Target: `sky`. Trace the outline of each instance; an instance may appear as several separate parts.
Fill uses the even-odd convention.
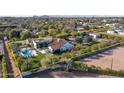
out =
[[[42,15],[124,15],[124,0],[0,0],[0,16],[25,16]]]

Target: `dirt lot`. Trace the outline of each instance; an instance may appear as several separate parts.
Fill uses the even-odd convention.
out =
[[[86,64],[90,66],[93,65],[98,66],[104,69],[107,68],[111,68],[111,66],[113,70],[118,70],[116,71],[120,70],[124,70],[124,46],[120,46],[122,47],[117,47],[106,51],[102,53],[100,53],[96,55],[80,60],[86,63]]]
[[[48,70],[46,71],[45,71],[37,73],[27,76],[23,77],[24,78],[116,78],[113,76],[103,75],[92,73],[85,72],[73,71],[69,72],[58,70],[54,70],[50,71],[52,70]]]

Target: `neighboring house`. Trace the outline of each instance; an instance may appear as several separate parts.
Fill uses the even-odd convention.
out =
[[[107,33],[112,34],[116,33],[116,34],[120,35],[124,35],[124,31],[120,29],[115,29],[114,31],[112,30],[108,30]]]
[[[124,35],[124,32],[118,32],[119,35]]]
[[[94,39],[99,38],[102,36],[99,34],[89,33],[89,36],[92,36]]]
[[[119,32],[123,31],[120,29],[115,29],[114,31]]]
[[[7,41],[8,40],[7,36],[4,36],[3,40],[4,38],[4,41]]]
[[[116,32],[112,30],[108,30],[107,33],[110,34],[114,34]]]
[[[96,27],[103,28],[105,28],[103,27],[105,26],[99,25]]]
[[[84,28],[82,27],[77,27],[77,30],[81,31],[79,30],[84,30]]]
[[[75,41],[75,38],[71,37],[70,38],[69,36],[68,41]]]
[[[104,26],[115,27],[115,24],[107,24]]]
[[[74,26],[70,25],[65,26],[65,29],[70,30],[74,30],[75,29]]]

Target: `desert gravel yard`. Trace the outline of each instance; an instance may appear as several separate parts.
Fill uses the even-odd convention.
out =
[[[111,70],[111,66],[113,70],[118,70],[116,71],[123,70],[124,70],[124,46],[120,46],[120,47],[113,48],[102,53],[97,54],[87,58],[83,59],[80,60],[89,66],[94,65],[102,68],[103,69],[110,68]]]

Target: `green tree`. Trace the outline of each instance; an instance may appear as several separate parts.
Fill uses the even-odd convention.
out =
[[[0,39],[2,39],[4,35],[4,33],[0,32]]]
[[[89,43],[93,41],[92,37],[90,36],[84,36],[83,41],[85,43]]]
[[[91,51],[94,52],[98,50],[99,48],[98,44],[95,44],[91,46]]]
[[[40,62],[43,67],[49,67],[49,66],[54,64],[58,62],[59,60],[57,56],[51,54],[47,54],[46,56],[42,58]]]
[[[83,41],[84,40],[80,37],[76,37],[76,42],[78,43],[82,43]]]
[[[20,31],[15,30],[11,30],[9,34],[9,37],[12,38],[19,38],[20,36]]]
[[[84,25],[84,30],[89,30],[90,28],[87,24],[85,27]]]
[[[32,37],[32,33],[29,31],[25,31],[21,32],[21,39],[25,39],[30,38]]]
[[[88,70],[88,66],[87,65],[82,63],[78,61],[76,61],[72,63],[72,68],[74,68],[76,70],[83,71],[87,71]]]

